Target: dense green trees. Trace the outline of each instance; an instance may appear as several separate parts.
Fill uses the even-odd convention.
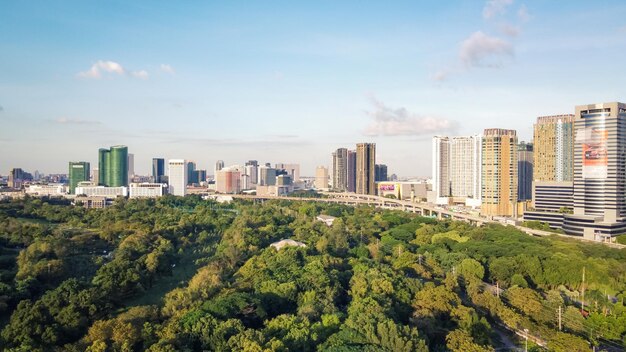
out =
[[[121,200],[105,210],[86,210],[57,200],[29,199],[0,202],[0,319],[3,323],[0,344],[9,350],[138,351],[248,350],[253,351],[492,351],[497,347],[511,347],[500,338],[522,342],[514,332],[526,329],[549,350],[587,351],[592,343],[601,347],[621,346],[626,334],[626,308],[622,299],[626,294],[626,251],[557,238],[532,238],[510,227],[491,225],[478,228],[462,223],[424,218],[397,211],[384,211],[371,208],[284,201],[222,205],[195,197],[167,197],[154,200]],[[286,247],[278,251],[268,245],[286,237],[305,243],[307,247]],[[314,219],[319,213],[338,217],[330,227]],[[558,330],[557,310],[562,309],[562,331]],[[583,269],[587,273],[584,288],[581,281]],[[579,307],[584,297],[585,312]]]

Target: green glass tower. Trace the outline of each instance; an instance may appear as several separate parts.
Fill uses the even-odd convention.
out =
[[[69,190],[70,194],[75,194],[75,189],[78,183],[85,181],[89,181],[90,177],[90,162],[69,162]]]
[[[109,149],[100,149],[98,158],[99,166],[99,185],[114,187],[128,186],[128,148],[125,146],[114,146]]]

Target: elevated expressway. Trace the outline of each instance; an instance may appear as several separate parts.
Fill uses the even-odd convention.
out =
[[[498,221],[487,218],[449,210],[427,203],[417,203],[409,201],[387,198],[371,195],[366,195],[351,193],[322,192],[324,198],[307,198],[303,197],[246,195],[241,194],[231,195],[234,199],[262,200],[279,200],[302,201],[308,201],[341,204],[353,206],[365,205],[383,209],[400,210],[417,214],[422,216],[435,217],[441,220],[448,219],[467,222],[476,226],[481,226],[486,223],[501,223]],[[588,242],[601,243],[614,248],[626,248],[626,246],[621,244],[595,241],[575,236],[570,236],[547,231],[532,229],[517,225],[513,225],[518,229],[532,236],[556,236]]]

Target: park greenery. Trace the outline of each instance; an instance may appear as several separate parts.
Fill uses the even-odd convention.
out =
[[[477,228],[462,222],[428,218],[398,211],[301,201],[237,201],[227,205],[194,197],[167,197],[145,200],[119,200],[106,209],[84,209],[62,200],[29,198],[0,202],[0,346],[9,351],[370,351],[489,351],[524,344],[527,335],[530,351],[557,351],[622,350],[626,339],[626,251],[562,238],[533,238],[511,227],[492,224]],[[307,247],[286,247],[278,251],[269,245],[286,237],[304,243]],[[337,217],[331,227],[315,219],[320,214]]]

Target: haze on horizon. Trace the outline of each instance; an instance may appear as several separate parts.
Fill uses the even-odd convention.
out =
[[[481,133],[484,128],[516,128],[521,140],[530,140],[536,116],[572,113],[576,104],[626,100],[623,63],[626,59],[626,2],[604,0],[601,5],[586,1],[557,2],[506,0],[473,1],[313,2],[155,2],[13,1],[0,2],[0,175],[15,167],[52,173],[67,173],[67,161],[88,161],[96,164],[98,148],[124,143],[134,155],[136,174],[149,174],[151,157],[186,158],[212,173],[214,162],[220,158],[228,165],[254,159],[264,162],[300,162],[303,176],[312,176],[316,165],[329,165],[332,150],[365,141],[377,143],[377,162],[388,164],[389,172],[404,176],[426,176],[430,174],[431,137],[437,134],[464,135]]]

